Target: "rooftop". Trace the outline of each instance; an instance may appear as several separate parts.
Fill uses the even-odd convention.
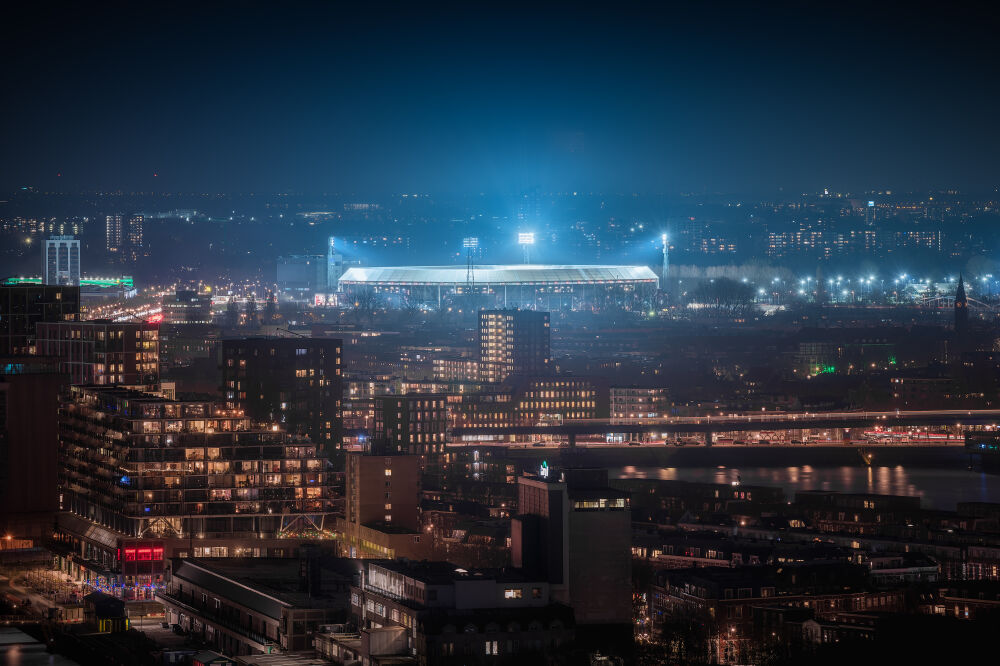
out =
[[[205,589],[211,590],[246,607],[255,609],[270,617],[281,618],[281,607],[318,608],[332,604],[339,605],[343,601],[319,595],[315,597],[304,591],[298,591],[301,578],[301,560],[297,558],[174,558],[173,563],[173,575]],[[358,565],[355,561],[325,557],[320,559],[321,581],[352,580]]]
[[[527,580],[519,570],[510,569],[470,568],[464,568],[445,561],[376,560],[369,560],[368,563],[428,584],[444,585],[460,581],[475,580],[521,581]]]
[[[606,283],[658,282],[657,276],[648,266],[604,265],[559,265],[515,264],[511,265],[491,265],[475,266],[473,270],[475,283],[484,284],[538,284],[561,283],[591,284]],[[464,285],[468,283],[468,270],[466,266],[401,266],[397,267],[353,267],[347,270],[340,279],[341,284],[360,284],[379,283],[408,285]]]

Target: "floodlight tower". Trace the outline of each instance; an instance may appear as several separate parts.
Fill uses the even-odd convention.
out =
[[[669,270],[669,252],[668,237],[666,233],[661,234],[662,248],[662,267],[661,290],[665,291],[666,287]]]
[[[466,250],[467,258],[467,284],[471,292],[474,285],[474,251],[478,246],[478,237],[465,237],[463,240],[463,246]]]
[[[534,232],[520,232],[518,235],[518,243],[523,247],[524,264],[530,264],[530,248],[535,242],[535,236]]]

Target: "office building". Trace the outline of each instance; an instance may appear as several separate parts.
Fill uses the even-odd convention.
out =
[[[345,517],[338,521],[338,530],[342,535],[342,555],[352,558],[398,558],[425,559],[430,552],[430,537],[424,537],[420,531],[419,513],[420,495],[420,457],[407,455],[381,455],[352,452],[346,455]]]
[[[307,300],[311,298],[316,292],[323,292],[327,290],[328,280],[328,257],[321,255],[288,255],[278,257],[276,268],[276,283],[279,290],[292,297]]]
[[[513,376],[504,382],[498,391],[480,393],[462,397],[452,405],[456,424],[471,426],[522,426],[557,425],[571,420],[601,418],[608,417],[608,390],[606,382],[598,378],[549,376],[538,377]]]
[[[324,451],[331,452],[341,448],[342,356],[342,343],[340,339],[320,338],[257,338],[222,340],[223,383],[227,405],[231,408],[244,410],[251,418],[280,424],[290,432],[308,435]]]
[[[51,359],[27,356],[0,358],[0,535],[39,538],[50,536],[56,509],[56,488],[58,449],[58,433],[56,425],[59,390],[69,379],[58,372],[58,364]]]
[[[163,322],[167,324],[212,324],[211,297],[207,294],[201,294],[194,290],[177,289],[174,294],[162,296],[162,306]]]
[[[36,354],[59,358],[61,371],[68,375],[74,384],[153,386],[159,381],[159,353],[158,324],[117,322],[106,320],[92,320],[73,322],[39,322],[36,326],[37,333]]]
[[[312,649],[313,633],[325,625],[346,621],[350,590],[357,570],[356,563],[322,556],[312,547],[299,548],[298,558],[265,558],[229,560],[217,559],[171,559],[168,564],[169,581],[157,597],[165,608],[165,620],[180,627],[211,646],[231,656],[266,654],[282,651],[301,652]]]
[[[441,561],[412,562],[383,560],[366,562],[358,585],[352,586],[350,610],[353,624],[363,636],[385,630],[404,633],[399,638],[397,656],[414,656],[418,664],[489,664],[524,658],[531,663],[551,663],[574,639],[573,610],[552,600],[550,583],[510,570],[466,569]],[[366,654],[366,646],[354,636],[331,637],[317,640],[321,653],[326,652],[342,663],[359,663],[343,660],[342,649],[353,649],[362,663],[377,663]],[[622,589],[630,600],[630,587]]]
[[[81,278],[80,257],[80,241],[71,236],[53,236],[45,241],[45,246],[43,256],[43,282],[47,285],[60,285],[79,286]]]
[[[35,331],[36,323],[42,321],[55,322],[78,319],[80,310],[80,288],[71,286],[52,286],[35,284],[0,285],[0,356],[21,355],[35,353]]]
[[[625,625],[631,622],[631,518],[629,493],[609,487],[607,469],[568,469],[557,472],[543,463],[538,475],[523,475],[518,480],[518,516],[512,520],[511,533],[512,564],[529,575],[540,576],[551,584],[553,598],[573,608],[577,624]]]
[[[243,413],[209,401],[171,400],[118,387],[72,386],[63,400],[59,416],[60,446],[57,537],[64,569],[127,598],[147,598],[161,585],[165,558],[180,556],[207,557],[288,557],[303,539],[333,537],[325,524],[332,502],[326,460],[320,457],[313,442],[281,432],[275,424],[256,424]]]
[[[482,310],[479,314],[479,327],[478,338],[480,350],[480,381],[498,383],[513,375],[546,375],[550,368],[550,330],[549,313],[524,310]]]

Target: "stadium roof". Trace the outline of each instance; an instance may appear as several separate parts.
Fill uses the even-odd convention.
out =
[[[648,266],[600,265],[515,265],[490,265],[474,266],[473,276],[476,283],[483,284],[533,285],[558,283],[563,284],[605,284],[647,282],[658,282],[658,277]],[[339,281],[343,284],[427,285],[463,285],[467,283],[467,266],[401,266],[397,267],[353,267],[347,270]]]

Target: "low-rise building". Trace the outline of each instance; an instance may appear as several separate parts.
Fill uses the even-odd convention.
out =
[[[298,559],[257,558],[221,559],[174,558],[169,561],[167,587],[156,595],[165,608],[166,621],[179,626],[227,655],[270,653],[277,650],[295,652],[312,648],[313,634],[320,626],[346,620],[351,586],[357,569],[350,561],[333,558],[324,558],[311,551]]]
[[[551,601],[549,582],[525,577],[518,572],[464,569],[447,562],[368,561],[363,571],[360,584],[351,590],[351,612],[353,623],[361,630],[384,627],[405,627],[407,652],[422,664],[456,663],[475,664],[530,655],[550,655],[569,645],[574,636],[573,610]]]

